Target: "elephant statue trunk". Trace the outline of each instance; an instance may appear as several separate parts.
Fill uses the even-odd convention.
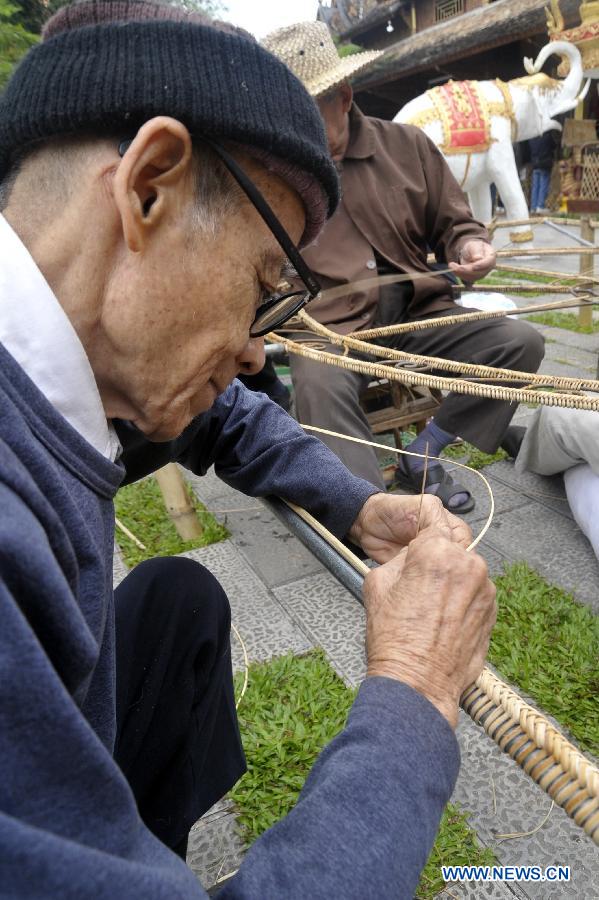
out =
[[[548,102],[542,111],[545,126],[542,131],[553,129],[561,130],[561,125],[552,118],[574,109],[586,95],[590,82],[590,78],[582,90],[580,90],[583,79],[582,59],[578,50],[573,44],[565,41],[553,41],[543,47],[534,62],[529,58],[524,58],[524,66],[529,75],[534,75],[540,72],[547,59],[553,55],[558,55],[567,60],[569,69],[567,76],[561,81],[554,91],[549,92]]]

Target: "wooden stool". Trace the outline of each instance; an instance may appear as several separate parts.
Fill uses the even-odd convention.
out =
[[[418,433],[425,427],[427,419],[437,412],[443,399],[440,391],[417,385],[409,386],[385,379],[372,382],[362,396],[361,402],[373,434],[393,433],[397,449],[402,449],[401,431],[414,424]]]

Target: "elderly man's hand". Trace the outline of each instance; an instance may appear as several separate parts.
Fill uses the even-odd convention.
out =
[[[496,614],[495,589],[488,577],[487,566],[482,558],[448,539],[444,530],[430,527],[415,538],[408,548],[390,562],[371,571],[365,579],[364,598],[367,615],[367,639],[368,675],[391,677],[406,683],[429,699],[454,728],[457,723],[459,699],[464,689],[476,679],[483,667]]]
[[[450,262],[449,266],[458,277],[466,284],[470,284],[487,275],[496,266],[496,253],[492,246],[486,241],[479,239],[471,239],[464,244],[461,250],[459,263]]]
[[[370,558],[380,563],[385,563],[394,557],[416,537],[417,532],[430,528],[441,529],[448,539],[466,547],[472,542],[472,533],[464,521],[445,510],[438,498],[429,494],[422,496],[408,496],[378,493],[370,496],[361,509],[348,534],[350,540],[360,546]]]

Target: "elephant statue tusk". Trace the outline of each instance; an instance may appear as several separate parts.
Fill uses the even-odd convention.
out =
[[[579,94],[576,99],[578,103],[582,102],[586,97],[590,87],[592,79],[591,78],[587,78],[586,82],[583,88]]]
[[[539,71],[535,66],[532,59],[528,57],[524,57],[523,62],[524,67],[527,73],[527,74],[531,75],[535,74]]]

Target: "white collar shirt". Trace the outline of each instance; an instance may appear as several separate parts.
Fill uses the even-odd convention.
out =
[[[112,461],[118,457],[121,448],[113,426],[106,418],[98,389],[90,363],[80,340],[68,317],[26,248],[4,217],[0,215],[0,341],[47,399],[72,427],[100,453]]]

